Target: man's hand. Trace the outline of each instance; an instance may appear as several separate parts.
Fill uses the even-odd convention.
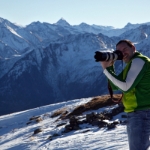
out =
[[[114,63],[115,62],[111,60],[109,61],[101,61],[100,63],[103,69],[107,69],[105,68],[112,66]]]

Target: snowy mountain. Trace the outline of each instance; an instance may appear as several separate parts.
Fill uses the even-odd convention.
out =
[[[5,57],[9,57],[16,54],[20,53],[20,52],[30,48],[29,42],[27,41],[20,35],[16,32],[20,27],[15,25],[8,21],[3,19],[0,19],[0,49],[1,47],[0,55],[3,59],[4,55]]]
[[[54,43],[50,43],[48,47],[42,49],[36,49],[29,52],[15,59],[11,59],[7,60],[7,65],[13,67],[6,69],[1,69],[1,75],[0,84],[1,82],[0,99],[3,100],[1,104],[1,113],[5,113],[17,111],[24,109],[27,109],[39,106],[66,100],[67,99],[73,99],[77,98],[97,95],[105,92],[107,86],[103,83],[107,81],[104,80],[101,68],[98,63],[96,63],[93,56],[96,50],[107,48],[112,49],[115,42],[111,39],[101,34],[97,35],[86,33],[87,34],[71,35],[67,36]],[[1,61],[1,68],[6,68],[6,61]],[[101,84],[105,85],[100,90]],[[7,108],[2,106],[5,106],[7,100]],[[12,64],[12,60],[14,60],[13,65]]]
[[[110,37],[117,36],[121,36],[121,34],[122,34],[129,31],[130,33],[130,30],[135,29],[143,25],[150,25],[150,22],[146,22],[148,23],[136,24],[126,23],[128,24],[123,27],[125,28],[116,28],[108,30],[103,30],[101,33]]]
[[[66,20],[60,19],[57,23],[53,24],[37,22],[34,22],[24,27],[12,23],[5,19],[0,18],[0,92],[0,115],[37,107],[44,105],[55,103],[78,98],[96,96],[100,94],[104,94],[108,92],[106,79],[103,74],[99,63],[95,63],[94,57],[95,51],[111,50],[115,49],[115,45],[120,39],[125,38],[129,39],[136,43],[136,45],[139,51],[149,56],[150,40],[149,36],[150,32],[150,25],[146,24],[128,26],[122,29],[115,29],[110,26],[106,27],[106,26],[89,25],[85,23],[75,26],[70,25]],[[108,33],[113,33],[113,35],[121,35],[111,37],[104,35]],[[115,67],[122,70],[121,63],[117,63]]]
[[[132,29],[122,34],[121,37],[126,39],[127,38],[134,42],[135,43],[139,43],[144,40],[150,37],[148,37],[150,33],[150,25],[142,25],[134,29]]]

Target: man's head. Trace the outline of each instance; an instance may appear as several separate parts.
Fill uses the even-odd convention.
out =
[[[136,50],[134,45],[131,41],[127,40],[120,40],[116,45],[116,50],[118,50],[122,52],[123,54],[123,61],[126,63],[128,63],[131,59],[133,56]]]

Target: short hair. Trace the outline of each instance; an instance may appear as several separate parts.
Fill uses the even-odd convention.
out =
[[[129,47],[135,46],[134,45],[131,41],[124,39],[126,40],[121,40],[115,45],[117,46],[122,43],[126,43]]]

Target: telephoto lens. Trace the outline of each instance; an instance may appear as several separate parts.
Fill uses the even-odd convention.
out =
[[[96,62],[103,61],[107,61],[112,60],[113,61],[118,60],[122,60],[123,59],[123,55],[121,51],[117,50],[116,50],[112,52],[104,52],[96,51],[94,57]]]

